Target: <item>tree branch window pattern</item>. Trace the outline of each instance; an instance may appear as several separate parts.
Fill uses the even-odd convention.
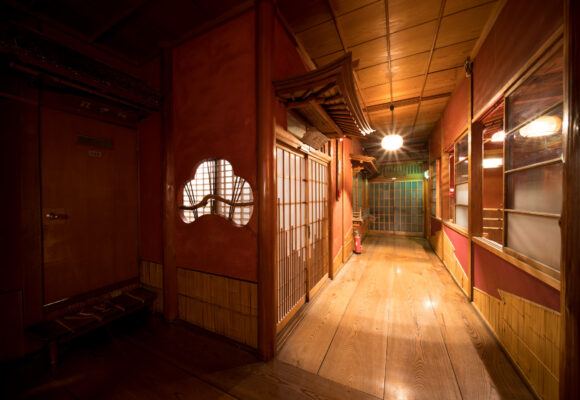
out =
[[[251,187],[245,179],[235,175],[232,166],[226,159],[210,159],[204,161],[198,166],[193,179],[185,184],[182,194],[182,219],[187,223],[193,222],[202,216],[212,214],[218,215],[241,227],[249,222],[253,212],[253,196]]]

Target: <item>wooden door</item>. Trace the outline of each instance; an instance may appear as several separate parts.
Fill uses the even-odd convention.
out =
[[[397,182],[382,181],[370,182],[370,214],[371,218],[370,229],[372,231],[401,234],[415,236],[423,236],[424,211],[423,192],[423,181],[417,180],[411,181],[395,181]]]
[[[48,108],[41,108],[41,164],[42,186],[44,305],[50,304],[99,289],[120,284],[138,276],[138,219],[136,130]]]

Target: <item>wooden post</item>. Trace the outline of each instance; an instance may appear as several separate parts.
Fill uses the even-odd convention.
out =
[[[258,277],[258,348],[260,356],[265,360],[273,358],[275,354],[276,336],[276,275],[275,250],[276,232],[275,228],[276,214],[276,198],[275,175],[276,171],[275,148],[274,119],[274,99],[272,82],[274,21],[274,5],[272,0],[258,0],[256,8],[256,112],[258,167],[258,248],[259,254]]]
[[[335,275],[334,266],[333,242],[334,234],[334,222],[333,205],[335,202],[335,192],[336,194],[335,186],[336,182],[335,173],[336,169],[334,155],[334,144],[337,140],[331,139],[329,143],[329,154],[331,158],[328,169],[328,199],[327,203],[328,215],[328,240],[329,278],[333,280]]]
[[[578,22],[580,15],[580,5],[577,1],[565,0],[564,11],[564,58],[565,62],[564,75],[564,119],[568,122],[567,127],[564,131],[564,200],[561,226],[562,230],[562,257],[561,280],[562,284],[561,293],[561,317],[562,321],[560,351],[560,400],[575,399],[580,397],[580,325],[580,249],[578,242],[580,235],[580,211],[578,207],[580,196],[580,79],[575,73],[580,62],[580,29]]]
[[[177,271],[175,251],[175,224],[177,216],[177,211],[175,181],[174,141],[172,119],[172,49],[164,49],[162,57],[162,83],[164,99],[162,118],[163,152],[164,181],[163,192],[163,275],[164,316],[169,321],[176,319],[178,315],[177,294]]]

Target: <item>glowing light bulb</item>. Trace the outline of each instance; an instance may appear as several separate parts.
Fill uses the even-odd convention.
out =
[[[520,129],[520,134],[524,137],[529,138],[545,136],[552,135],[560,132],[562,122],[560,118],[555,116],[543,116],[534,120]]]
[[[505,138],[505,133],[502,129],[502,131],[495,132],[491,138],[491,142],[503,142]]]
[[[483,161],[483,168],[495,168],[500,167],[503,163],[503,162],[502,158],[485,158]]]
[[[392,134],[393,135],[388,135],[383,138],[381,144],[383,148],[389,151],[393,151],[399,149],[403,144],[403,139],[400,135]]]

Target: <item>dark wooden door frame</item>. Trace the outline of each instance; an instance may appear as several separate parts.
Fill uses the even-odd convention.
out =
[[[562,230],[561,307],[561,316],[560,371],[560,400],[580,398],[580,325],[580,247],[577,243],[580,239],[580,211],[578,207],[580,199],[580,79],[577,74],[577,68],[580,62],[580,27],[578,23],[580,16],[580,3],[572,0],[565,0],[564,9],[564,50],[565,54],[564,85],[564,118],[568,121],[567,128],[564,132],[564,200],[561,226]]]

